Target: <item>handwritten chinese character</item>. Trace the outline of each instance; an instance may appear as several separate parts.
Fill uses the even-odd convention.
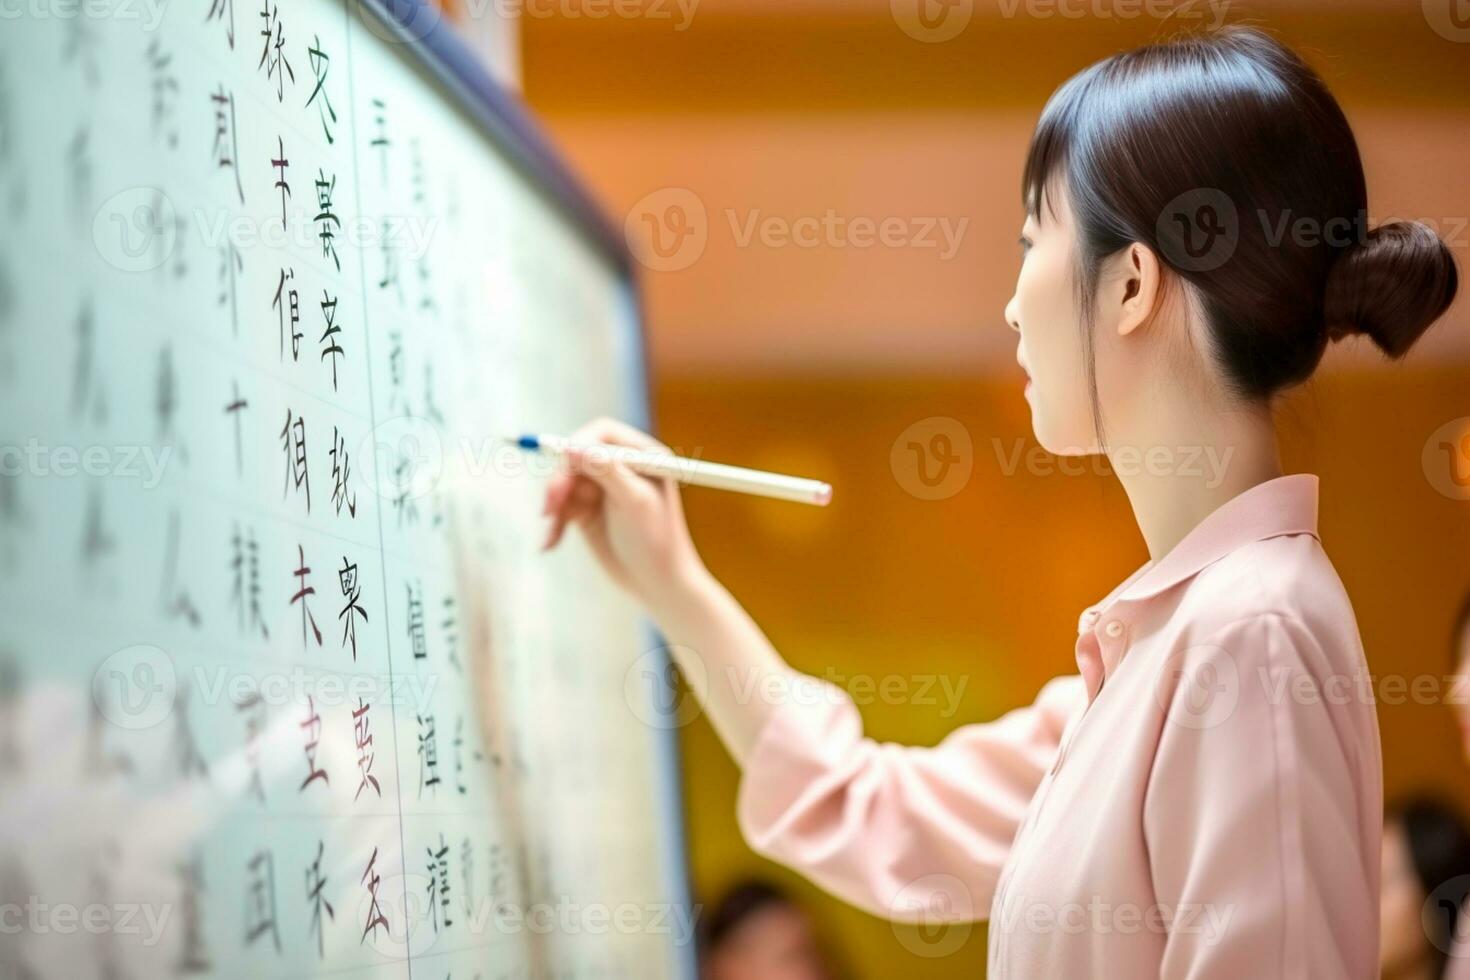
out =
[[[419,798],[422,798],[425,789],[429,789],[431,794],[436,793],[440,780],[437,769],[438,761],[434,715],[417,715],[419,728],[418,741],[418,753],[420,765],[419,776]]]
[[[277,85],[278,102],[284,102],[284,86],[287,76],[294,86],[294,72],[284,53],[285,40],[278,7],[272,5],[269,0],[264,0],[264,6],[260,17],[266,22],[260,34],[264,41],[261,57],[257,68],[265,67],[268,79],[275,78]]]
[[[319,108],[319,115],[328,144],[334,143],[332,127],[337,121],[337,115],[331,105],[329,96],[325,89],[330,59],[322,50],[319,37],[314,36],[314,42],[308,51],[310,64],[315,78],[315,86],[306,103],[306,107],[310,107],[320,94],[322,102]]]
[[[368,616],[364,608],[360,605],[361,589],[357,579],[357,564],[350,563],[344,555],[344,566],[338,571],[339,583],[343,596],[347,599],[347,603],[339,614],[339,620],[343,620],[343,645],[350,645],[354,662],[357,654],[356,639],[356,616],[360,615],[364,623],[368,621]]]
[[[334,920],[335,916],[333,907],[322,894],[326,884],[326,879],[321,870],[321,864],[324,851],[324,841],[319,841],[316,857],[306,871],[306,889],[307,899],[312,905],[311,931],[315,933],[320,958],[324,958],[323,911],[328,919]]]
[[[341,263],[336,248],[336,233],[340,228],[340,220],[333,210],[332,196],[335,190],[336,178],[335,174],[329,180],[323,169],[319,168],[319,175],[316,181],[318,212],[315,219],[318,225],[318,237],[321,242],[323,257],[332,259],[337,270],[341,270]]]
[[[371,770],[376,756],[372,751],[373,737],[369,729],[369,712],[371,707],[359,696],[359,705],[352,713],[358,757],[360,784],[354,797],[354,802],[370,785],[380,799],[382,794],[379,782]]]
[[[299,788],[299,792],[303,791],[315,781],[321,780],[325,785],[329,785],[329,777],[325,770],[320,768],[316,762],[322,727],[322,720],[315,708],[313,696],[307,695],[308,717],[300,726],[306,734],[306,741],[304,751],[308,765],[308,775]]]
[[[247,865],[249,880],[247,887],[246,925],[244,937],[245,946],[250,946],[263,936],[269,934],[277,954],[282,951],[276,917],[273,855],[266,849],[253,854]]]
[[[310,499],[309,476],[307,461],[306,436],[304,417],[294,415],[288,407],[286,422],[280,434],[286,456],[286,482],[284,495],[289,495],[293,485],[297,491],[304,492],[307,512],[310,513]]]
[[[350,476],[350,460],[345,440],[334,425],[333,447],[329,453],[332,459],[332,470],[333,484],[332,499],[336,512],[339,516],[346,505],[350,517],[355,517],[356,499],[355,490],[349,494],[348,483]]]
[[[370,899],[366,922],[360,942],[365,942],[370,935],[376,938],[377,929],[381,928],[391,932],[389,923],[379,903],[378,895],[381,879],[375,869],[375,863],[379,850],[375,847],[360,882],[366,885]]]
[[[315,594],[314,586],[307,585],[307,578],[311,570],[304,562],[304,548],[298,544],[299,566],[292,574],[299,579],[298,589],[291,599],[290,604],[302,603],[303,646],[308,646],[307,635],[308,626],[319,648],[322,641],[321,634],[306,601],[308,596]]]
[[[293,361],[299,360],[299,348],[303,334],[297,329],[300,318],[298,293],[294,285],[287,291],[286,286],[288,281],[294,281],[294,268],[282,268],[271,307],[278,312],[278,337],[280,357],[284,358],[285,339],[287,334],[286,318],[289,314],[290,322],[290,335],[292,346]]]
[[[345,352],[336,336],[342,333],[342,327],[335,322],[335,315],[337,307],[337,298],[329,295],[324,288],[323,298],[320,304],[326,325],[320,341],[324,346],[321,353],[321,360],[331,358],[333,391],[336,391],[338,386],[338,362]]]
[[[229,169],[233,171],[240,203],[244,204],[245,198],[238,168],[236,164],[238,157],[238,143],[236,129],[235,103],[233,93],[227,91],[221,83],[217,92],[210,96],[215,108],[215,132],[213,152],[217,169]]]
[[[242,535],[238,521],[234,526],[232,541],[233,556],[231,564],[233,575],[231,602],[238,610],[238,627],[241,633],[259,631],[260,639],[269,639],[269,632],[263,620],[259,566],[258,546],[253,529],[248,532],[248,537]]]

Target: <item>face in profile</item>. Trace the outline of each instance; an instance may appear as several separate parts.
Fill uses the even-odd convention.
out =
[[[1146,337],[1167,337],[1168,329],[1144,330],[1167,305],[1172,315],[1181,316],[1184,309],[1171,306],[1160,279],[1162,268],[1153,252],[1135,242],[1100,261],[1086,318],[1078,290],[1079,233],[1076,214],[1063,182],[1048,187],[1034,213],[1028,213],[1021,232],[1022,262],[1014,293],[1004,311],[1006,322],[1018,333],[1017,359],[1028,378],[1025,395],[1031,411],[1033,431],[1042,448],[1061,456],[1102,453],[1098,432],[1103,418],[1127,433],[1158,406],[1150,401],[1152,385],[1175,379],[1185,366],[1176,362],[1161,374],[1157,342]],[[1218,383],[1209,365],[1199,364],[1205,375]],[[1094,411],[1094,382],[1098,405]]]
[[[830,980],[811,926],[802,910],[789,903],[783,902],[767,905],[753,912],[741,922],[705,957],[704,980]]]
[[[1074,265],[1076,235],[1071,209],[1064,191],[1050,192],[1036,214],[1027,216],[1021,232],[1022,262],[1014,293],[1005,309],[1006,322],[1018,333],[1017,359],[1027,376],[1025,394],[1031,413],[1033,431],[1040,445],[1052,453],[1071,455],[1089,451],[1096,441],[1086,369],[1081,346],[1080,317],[1075,294]]]

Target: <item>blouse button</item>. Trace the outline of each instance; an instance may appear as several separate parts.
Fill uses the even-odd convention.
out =
[[[1105,632],[1108,637],[1116,639],[1122,635],[1123,631],[1123,624],[1117,620],[1112,620],[1107,623],[1105,627]]]

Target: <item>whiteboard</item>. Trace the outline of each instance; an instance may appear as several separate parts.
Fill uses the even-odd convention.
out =
[[[580,543],[539,554],[545,469],[498,445],[501,434],[566,430],[601,413],[647,424],[641,338],[626,262],[522,113],[484,78],[428,8],[337,0],[88,1],[14,8],[0,31],[0,632],[0,977],[309,977],[657,978],[691,976],[691,933],[674,778],[667,659],[636,609],[607,585]]]

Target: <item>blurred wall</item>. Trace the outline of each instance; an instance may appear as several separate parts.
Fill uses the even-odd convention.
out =
[[[1161,5],[1102,0],[951,0],[948,25],[918,21],[906,0],[708,0],[695,6],[639,0],[602,16],[572,16],[576,3],[522,19],[526,95],[647,262],[643,279],[660,435],[680,451],[831,479],[837,496],[825,511],[691,489],[685,503],[702,553],[797,667],[857,686],[872,735],[919,745],[1028,701],[1046,678],[1072,669],[1076,616],[1146,558],[1121,489],[1103,472],[1067,473],[1032,441],[1011,336],[1000,317],[1018,266],[1019,176],[1029,131],[1048,94],[1063,78],[1101,56],[1174,28],[1211,20],[1124,15]],[[1319,378],[1281,405],[1288,467],[1323,476],[1322,536],[1353,598],[1378,687],[1388,792],[1429,785],[1470,804],[1470,780],[1444,700],[1449,618],[1470,581],[1470,487],[1456,484],[1445,442],[1470,461],[1470,305],[1469,291],[1405,364],[1384,367],[1369,352],[1336,349]],[[1228,8],[1228,19],[1270,27],[1305,53],[1337,91],[1359,135],[1369,173],[1371,218],[1416,217],[1433,223],[1465,262],[1470,235],[1470,34],[1432,0],[1377,4],[1301,0]],[[694,884],[706,899],[743,873],[774,873],[812,900],[824,933],[859,977],[983,975],[983,928],[942,957],[923,937],[852,910],[755,858],[741,840],[733,818],[737,773],[702,718],[683,730]],[[930,500],[903,445],[946,433],[963,456],[944,498]]]

